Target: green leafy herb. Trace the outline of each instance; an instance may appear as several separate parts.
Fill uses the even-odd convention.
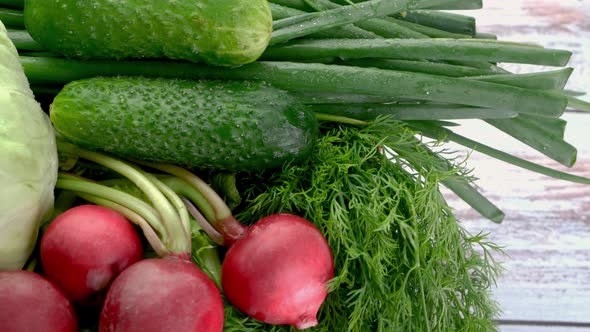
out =
[[[500,270],[492,254],[501,251],[495,244],[487,242],[484,234],[471,235],[460,226],[439,190],[440,182],[446,179],[472,180],[463,167],[440,168],[440,158],[429,152],[428,146],[416,139],[413,132],[400,122],[380,117],[374,124],[360,128],[343,125],[326,127],[311,159],[304,164],[288,165],[278,172],[267,171],[260,174],[244,176],[238,180],[244,200],[237,217],[244,222],[253,222],[265,215],[278,212],[296,213],[315,223],[327,237],[335,258],[336,276],[330,284],[331,292],[319,315],[320,324],[311,331],[488,331],[496,329],[493,320],[498,312],[498,306],[490,297],[490,291]],[[289,331],[288,327],[271,327],[247,318],[228,306],[225,331]],[[383,146],[391,147],[391,160],[386,159]]]

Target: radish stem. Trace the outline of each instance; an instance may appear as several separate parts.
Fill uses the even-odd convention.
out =
[[[169,187],[161,181],[155,176],[149,173],[142,171],[142,174],[148,178],[168,199],[172,204],[178,213],[180,221],[184,228],[185,236],[185,240],[190,242],[191,238],[189,214],[185,205],[179,196]]]
[[[127,207],[107,199],[101,198],[101,197],[85,193],[77,192],[77,195],[83,199],[98,205],[104,206],[112,209],[120,213],[124,216],[131,222],[140,227],[146,239],[154,251],[162,258],[170,254],[154,230],[150,225],[143,217]]]
[[[226,241],[232,242],[244,236],[247,232],[247,228],[239,223],[233,216],[229,208],[218,194],[200,178],[186,169],[170,164],[155,163],[151,162],[137,161],[139,163],[152,168],[157,169],[176,176],[184,180],[200,192],[202,196],[206,198],[206,203],[210,205],[214,214],[214,218],[208,220],[216,230],[223,234]]]
[[[73,191],[77,193],[83,193],[92,195],[125,206],[139,215],[147,221],[150,225],[164,240],[163,242],[167,242],[168,235],[157,213],[153,208],[143,201],[129,194],[85,179],[72,177],[62,173],[56,184],[56,188]]]
[[[191,201],[183,197],[181,198],[187,209],[192,216],[201,228],[209,237],[213,242],[219,245],[225,245],[224,236],[211,226],[211,225],[198,209],[193,205]]]
[[[163,241],[167,246],[170,251],[176,254],[185,254],[190,252],[190,240],[187,244],[186,238],[187,238],[184,227],[177,212],[162,192],[139,170],[134,166],[101,153],[89,151],[59,140],[58,143],[58,149],[63,152],[73,154],[111,169],[126,177],[138,186],[144,193],[152,203],[162,219],[162,222],[169,238],[169,242]]]

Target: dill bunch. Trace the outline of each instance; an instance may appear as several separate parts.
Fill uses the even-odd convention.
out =
[[[468,173],[457,163],[453,163],[430,150],[430,146],[415,138],[415,133],[400,122],[381,117],[372,124],[362,127],[331,125],[323,128],[321,137],[311,158],[303,163],[287,165],[278,171],[266,171],[256,174],[242,175],[238,182],[243,201],[235,211],[238,219],[244,222],[253,222],[266,215],[279,212],[293,213],[304,217],[318,226],[328,240],[335,258],[335,277],[330,284],[330,292],[318,316],[320,324],[309,331],[333,332],[338,331],[496,331],[494,320],[499,311],[498,305],[491,299],[490,291],[501,269],[492,254],[502,252],[495,244],[487,242],[484,234],[472,235],[462,228],[439,190],[441,180],[471,180]],[[287,326],[270,326],[245,317],[229,305],[226,309],[226,325],[224,331],[296,331]],[[389,159],[384,156],[383,151],[388,151]]]

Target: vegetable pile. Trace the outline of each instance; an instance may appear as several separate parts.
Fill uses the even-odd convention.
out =
[[[564,88],[574,68],[566,67],[572,52],[529,44],[500,41],[496,36],[477,31],[475,19],[446,10],[482,8],[479,0],[230,0],[214,1],[0,0],[0,43],[0,105],[1,154],[0,181],[8,197],[0,205],[0,270],[27,269],[34,272],[0,271],[0,303],[22,308],[31,305],[31,294],[19,290],[39,288],[39,298],[52,315],[31,318],[21,309],[9,332],[51,325],[57,330],[76,329],[107,331],[359,331],[492,331],[501,308],[489,296],[502,269],[495,257],[503,252],[483,234],[469,234],[455,217],[439,188],[444,185],[489,220],[500,223],[505,214],[475,188],[472,172],[445,147],[448,140],[526,169],[573,182],[590,184],[588,179],[544,167],[493,148],[493,144],[455,134],[456,119],[481,119],[567,167],[575,165],[576,148],[564,140],[565,121],[559,118],[568,106],[590,111],[589,105]],[[505,62],[565,68],[514,74],[501,67]],[[0,310],[0,323],[15,315],[13,310]]]

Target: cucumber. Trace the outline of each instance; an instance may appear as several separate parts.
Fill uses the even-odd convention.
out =
[[[123,157],[170,163],[192,168],[206,168],[245,171],[277,167],[288,161],[303,159],[311,153],[319,132],[317,119],[314,114],[295,97],[264,82],[203,80],[198,81],[137,77],[97,77],[68,83],[58,94],[50,107],[50,117],[58,133],[71,142],[88,149],[99,150]]]
[[[272,31],[272,16],[267,0],[80,0],[26,0],[24,12],[25,25],[31,36],[47,50],[70,57],[84,59],[163,58],[178,59],[224,66],[235,66],[251,62],[257,59],[265,49],[270,39]]]

